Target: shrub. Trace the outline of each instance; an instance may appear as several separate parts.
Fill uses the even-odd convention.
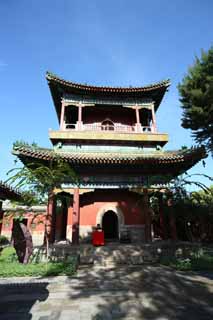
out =
[[[213,270],[213,257],[208,255],[209,254],[204,254],[203,256],[197,257],[199,258],[194,257],[191,259],[192,269],[195,270]]]
[[[7,237],[3,235],[0,235],[0,245],[5,245],[9,244],[9,241]]]
[[[213,257],[206,253],[205,253],[201,255],[194,255],[189,258],[184,259],[180,259],[173,257],[162,257],[160,261],[161,264],[174,268],[181,271],[195,271],[202,270],[204,271],[213,270]]]

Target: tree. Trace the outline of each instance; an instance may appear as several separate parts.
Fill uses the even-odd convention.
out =
[[[213,178],[204,174],[188,174],[186,173],[171,180],[167,187],[161,189],[159,194],[159,190],[155,190],[152,194],[150,201],[151,206],[154,211],[153,221],[154,231],[157,236],[168,238],[171,231],[171,221],[175,216],[178,239],[191,241],[201,239],[206,240],[211,238],[210,233],[211,227],[206,225],[207,217],[213,217],[212,207],[213,199],[213,189],[208,187],[202,182],[196,179],[200,177],[207,179],[212,183]],[[188,187],[195,187],[200,189],[200,191],[191,193],[187,191]],[[199,225],[201,230],[197,231],[195,226]],[[172,198],[172,211],[169,203]],[[209,230],[204,237],[204,230],[208,230]],[[197,234],[193,234],[195,230]],[[163,207],[163,214],[162,211],[162,205]]]
[[[172,187],[174,198],[174,210],[176,218],[176,222],[178,235],[178,238],[182,240],[195,241],[204,241],[204,242],[213,240],[213,186],[208,187],[204,184],[197,181],[193,181],[193,176],[203,176],[213,182],[213,178],[206,175],[198,174],[193,174],[191,175],[186,175],[175,179]],[[186,186],[194,185],[197,187],[201,188],[199,191],[189,192],[186,190]]]
[[[183,79],[182,82],[178,86],[180,97],[180,101],[182,105],[183,110],[182,121],[182,126],[187,129],[192,129],[192,135],[197,143],[205,145],[208,151],[209,151],[213,154],[213,46],[206,52],[202,50],[201,58],[196,57],[194,64],[189,68],[188,73]]]
[[[46,163],[41,161],[29,162],[27,166],[23,166],[11,169],[8,173],[9,177],[7,181],[13,184],[17,188],[24,188],[25,192],[25,200],[29,203],[33,203],[33,201],[37,201],[39,198],[41,202],[46,201],[48,197],[48,202],[52,200],[54,195],[53,192],[54,188],[60,188],[62,183],[67,182],[73,181],[78,184],[78,177],[68,163],[63,161],[55,154],[53,159]],[[45,236],[47,248],[47,256],[49,246],[47,232],[48,234],[48,230],[45,224]],[[37,200],[33,200],[32,194],[36,195]],[[32,144],[33,148],[37,148],[37,144]],[[24,145],[31,146],[25,142]],[[23,146],[23,141],[19,143]],[[16,142],[15,145],[17,146],[19,142]]]
[[[209,214],[213,215],[213,185],[208,188],[208,192],[206,192],[203,190],[201,190],[194,192],[191,193],[191,198],[193,203],[199,205],[206,207],[206,212]]]
[[[7,181],[13,184],[18,189],[24,188],[31,191],[25,191],[26,201],[28,196],[30,201],[32,201],[31,197],[32,193],[36,195],[37,199],[40,199],[41,202],[45,201],[46,198],[52,194],[54,188],[58,187],[60,188],[62,183],[73,180],[76,182],[78,178],[68,163],[63,162],[60,158],[55,158],[54,160],[50,160],[47,164],[39,162],[30,162],[25,166],[20,167],[11,169],[7,174],[10,176]]]

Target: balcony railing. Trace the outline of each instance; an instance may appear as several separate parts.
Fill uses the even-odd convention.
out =
[[[66,123],[65,125],[64,123],[64,130],[81,131],[95,131],[93,132],[102,131],[108,131],[112,132],[112,131],[116,132],[125,133],[152,133],[156,132],[156,131],[153,126],[142,126],[138,124],[134,125],[125,125],[118,123],[114,123],[114,125],[112,125],[108,124],[104,125],[100,123],[86,124],[80,123],[70,124]]]

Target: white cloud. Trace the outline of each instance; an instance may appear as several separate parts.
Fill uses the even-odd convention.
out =
[[[2,60],[0,60],[0,68],[3,68],[8,66],[9,65]]]

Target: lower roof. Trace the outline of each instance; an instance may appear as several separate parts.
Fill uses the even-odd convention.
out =
[[[75,166],[82,168],[89,166],[98,166],[111,168],[120,167],[128,167],[129,170],[135,166],[143,171],[143,168],[154,168],[155,173],[158,168],[159,174],[161,169],[165,172],[166,168],[172,169],[175,176],[189,169],[199,161],[207,156],[204,147],[193,148],[184,150],[172,151],[151,151],[153,152],[142,151],[139,153],[120,153],[105,151],[107,152],[67,152],[51,149],[27,146],[16,146],[13,150],[13,154],[18,156],[19,159],[25,164],[38,160],[45,161],[45,162],[61,160],[71,164],[75,169]]]
[[[0,181],[0,199],[3,200],[7,200],[5,199],[12,200],[20,200],[21,196],[21,194],[17,191],[12,188],[8,185]]]

